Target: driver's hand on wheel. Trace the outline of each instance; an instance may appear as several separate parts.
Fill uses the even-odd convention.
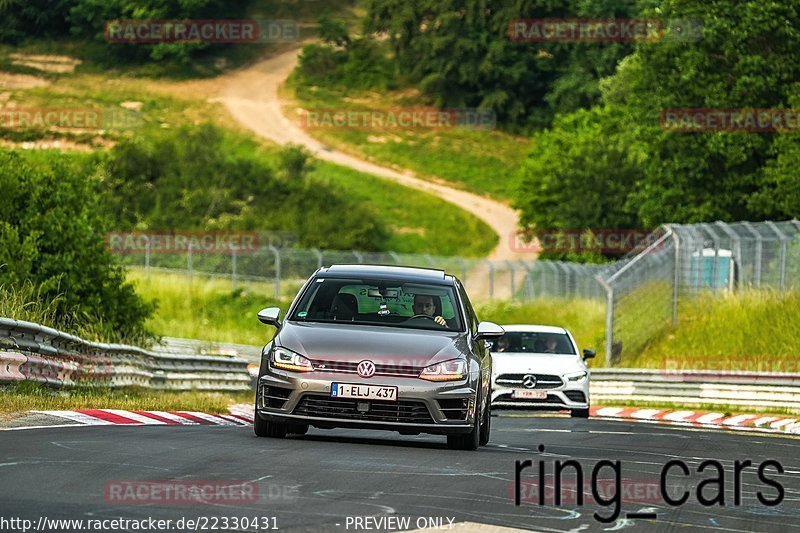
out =
[[[434,320],[438,325],[445,326],[447,325],[445,319],[441,316],[436,316],[434,319]]]

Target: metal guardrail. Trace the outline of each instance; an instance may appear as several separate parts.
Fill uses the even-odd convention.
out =
[[[590,393],[594,404],[604,401],[620,401],[689,404],[728,405],[732,406],[789,409],[800,412],[800,373],[742,372],[720,372],[697,370],[674,370],[620,369],[603,368],[591,370]]]
[[[90,342],[73,335],[34,323],[0,317],[0,382],[33,381],[57,387],[88,383],[111,387],[138,386],[159,390],[244,391],[250,390],[250,377],[247,370],[247,360],[236,357],[162,353],[146,350],[136,346]]]

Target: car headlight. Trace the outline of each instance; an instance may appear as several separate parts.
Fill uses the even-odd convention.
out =
[[[284,348],[277,347],[272,350],[270,359],[273,366],[277,368],[299,372],[309,372],[314,370],[310,360],[299,354]]]
[[[564,376],[568,382],[573,383],[577,383],[582,382],[586,379],[588,375],[588,371],[580,371],[582,372],[571,373]]]
[[[425,367],[418,377],[431,381],[447,381],[463,379],[466,372],[466,361],[458,359],[453,359]]]

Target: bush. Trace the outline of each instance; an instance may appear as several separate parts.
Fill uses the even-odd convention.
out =
[[[0,187],[3,191],[0,204],[0,284],[7,290],[33,291],[25,288],[28,283],[35,288],[36,298],[54,306],[55,326],[70,329],[92,329],[105,338],[114,340],[135,339],[149,336],[144,327],[145,320],[153,313],[153,307],[137,296],[132,285],[126,282],[123,271],[104,247],[104,234],[107,224],[101,213],[102,200],[97,190],[95,181],[88,179],[86,169],[81,165],[48,158],[38,161],[11,151],[0,151]]]
[[[369,206],[352,199],[327,182],[307,176],[312,164],[309,153],[297,147],[286,148],[276,157],[261,153],[255,145],[223,134],[219,128],[208,124],[197,127],[184,127],[174,131],[161,131],[122,142],[113,149],[104,164],[103,183],[109,194],[106,214],[120,222],[120,229],[187,230],[265,230],[286,231],[296,234],[300,246],[340,249],[380,250],[388,234]]]

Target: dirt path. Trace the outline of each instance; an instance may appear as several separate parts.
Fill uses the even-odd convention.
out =
[[[264,60],[254,65],[226,76],[218,100],[222,102],[237,121],[259,135],[282,145],[287,143],[302,144],[319,158],[340,165],[395,181],[409,187],[429,192],[468,211],[487,223],[499,235],[499,243],[487,258],[497,260],[533,259],[532,255],[515,253],[510,246],[510,237],[517,227],[518,216],[516,211],[503,203],[468,192],[418,178],[410,171],[401,172],[369,162],[330,148],[307,134],[297,125],[284,116],[280,107],[288,102],[282,101],[278,93],[279,87],[295,67],[299,50],[295,49]]]

